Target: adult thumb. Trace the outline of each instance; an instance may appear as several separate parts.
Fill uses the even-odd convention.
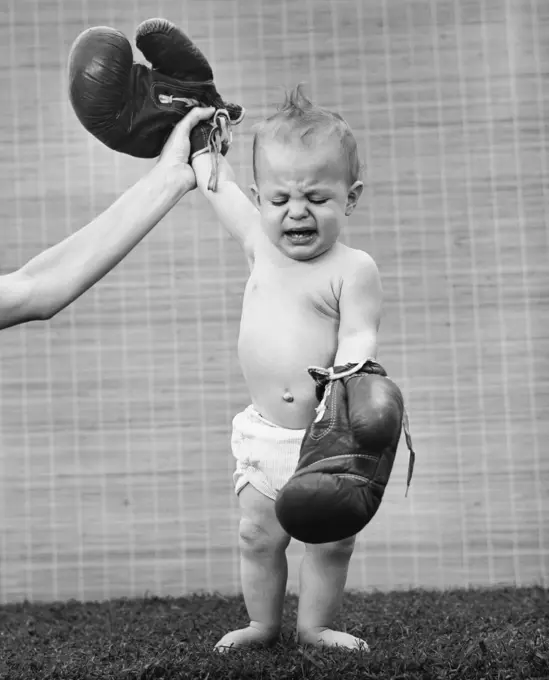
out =
[[[215,112],[215,107],[210,107],[206,108],[200,107],[195,107],[177,124],[177,131],[178,135],[189,135],[192,129],[201,121],[211,118]]]

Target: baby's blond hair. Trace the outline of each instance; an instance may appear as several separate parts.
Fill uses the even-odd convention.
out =
[[[258,166],[257,159],[259,150],[262,144],[270,140],[275,140],[289,144],[297,142],[309,146],[322,139],[329,137],[335,137],[339,140],[347,168],[347,180],[350,186],[360,178],[362,169],[358,153],[357,142],[349,125],[339,114],[313,104],[302,91],[302,86],[298,85],[291,91],[286,93],[285,100],[275,113],[262,122],[256,129],[253,140],[253,168],[254,180],[258,182]]]

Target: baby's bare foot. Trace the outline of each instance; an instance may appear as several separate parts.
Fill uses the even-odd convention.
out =
[[[368,652],[369,648],[365,641],[346,633],[333,630],[329,628],[322,628],[300,634],[299,639],[302,644],[309,644],[321,647],[334,647],[336,646],[353,650],[360,650]]]
[[[215,649],[219,652],[226,652],[236,648],[254,646],[268,646],[273,644],[277,640],[278,634],[269,633],[249,625],[248,627],[236,630],[228,633],[215,645]]]

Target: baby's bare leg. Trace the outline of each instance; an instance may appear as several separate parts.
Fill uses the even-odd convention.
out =
[[[338,542],[314,545],[306,544],[300,571],[300,590],[297,625],[298,636],[301,643],[319,646],[338,646],[354,649],[369,649],[364,641],[349,634],[332,630],[333,622],[341,604],[348,572],[348,568],[355,541],[353,537]]]
[[[273,500],[265,496],[249,484],[239,494],[241,513],[239,536],[241,559],[241,578],[244,598],[250,620],[249,626],[226,634],[216,645],[217,651],[225,651],[231,647],[272,644],[278,637],[280,632],[288,569],[285,551],[291,538],[284,532],[275,515]]]

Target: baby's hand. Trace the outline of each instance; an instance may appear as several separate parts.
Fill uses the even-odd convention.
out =
[[[202,122],[194,128],[191,134],[191,161],[201,155],[209,155],[211,162],[211,170],[207,188],[211,191],[216,192],[219,180],[219,165],[222,158],[228,153],[232,140],[231,126],[240,123],[246,114],[243,108],[235,105],[227,105],[226,109],[218,109],[210,120]]]

